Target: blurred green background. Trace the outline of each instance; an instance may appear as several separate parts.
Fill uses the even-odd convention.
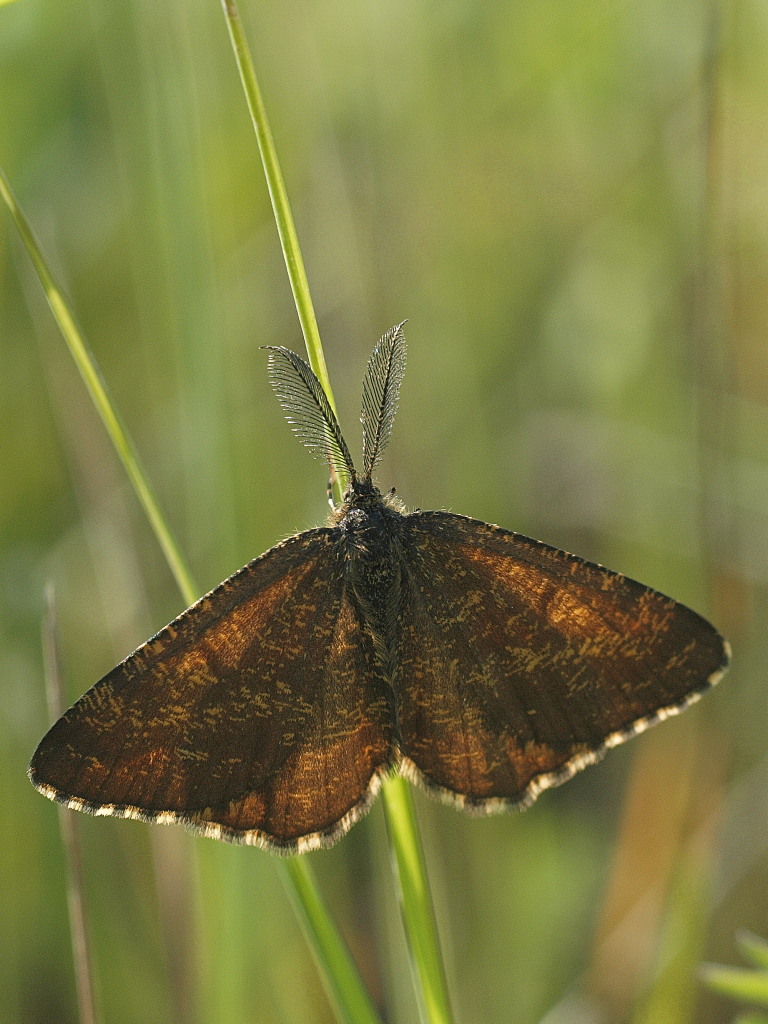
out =
[[[706,613],[732,641],[736,661],[721,687],[690,712],[633,741],[521,815],[475,820],[419,797],[418,804],[457,1017],[467,1023],[729,1022],[736,1006],[706,992],[694,973],[701,959],[736,962],[734,932],[743,926],[768,936],[767,598],[768,594],[768,20],[762,0],[726,3],[584,0],[273,3],[241,1],[293,206],[343,426],[357,454],[360,387],[365,361],[380,333],[408,316],[409,362],[396,429],[379,478],[415,507],[451,509],[535,536],[641,579]],[[219,5],[173,0],[23,0],[0,7],[0,159],[63,284],[203,591],[286,535],[324,521],[326,474],[294,440],[267,385],[263,344],[302,345],[252,132]],[[7,211],[0,216],[0,384],[2,404],[0,634],[2,840],[0,844],[0,1021],[48,1024],[77,1019],[58,814],[25,780],[26,764],[47,723],[39,632],[45,583],[55,584],[66,691],[72,700],[183,607],[173,581],[69,358]],[[105,1022],[326,1022],[332,1015],[271,856],[160,827],[79,816],[99,1001]],[[386,1019],[412,1022],[416,1015],[380,806],[334,849],[309,856],[325,893]]]

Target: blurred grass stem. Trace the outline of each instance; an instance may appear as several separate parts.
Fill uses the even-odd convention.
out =
[[[237,65],[256,136],[285,263],[311,367],[321,384],[335,414],[337,413],[297,234],[268,119],[235,0],[221,0]],[[331,461],[334,498],[338,504],[342,499],[342,478]]]
[[[323,902],[306,858],[293,856],[282,862],[286,888],[325,984],[326,992],[338,1018],[351,1024],[381,1024],[380,1019],[364,986],[348,949]]]
[[[449,1024],[453,1019],[428,880],[412,796],[408,783],[401,775],[389,780],[383,788],[383,799],[390,844],[400,891],[401,909],[405,923],[411,961],[420,998],[422,1016],[432,1024]]]
[[[4,174],[0,168],[0,193],[11,213],[42,285],[52,311],[75,363],[146,514],[183,597],[187,604],[193,603],[199,595],[183,559],[179,548],[166,523],[133,444],[121,422],[93,357],[85,343],[62,291],[56,284],[29,222],[17,202]]]
[[[98,1024],[91,966],[91,956],[83,882],[82,861],[79,837],[73,815],[60,806],[59,819],[65,858],[68,910],[80,1024]],[[64,711],[64,704],[59,663],[55,606],[53,589],[50,583],[46,588],[45,601],[46,605],[42,628],[43,659],[50,721],[55,722]]]

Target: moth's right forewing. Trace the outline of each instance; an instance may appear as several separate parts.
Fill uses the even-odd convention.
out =
[[[405,771],[439,795],[482,811],[527,804],[543,789],[559,783],[602,756],[604,751],[687,706],[720,678],[728,662],[728,646],[708,622],[683,605],[628,578],[531,539],[471,519],[442,512],[424,512],[405,517],[404,608],[397,691]]]

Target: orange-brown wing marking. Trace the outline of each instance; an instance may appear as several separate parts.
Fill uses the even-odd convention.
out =
[[[30,778],[43,793],[72,807],[96,813],[184,823],[200,832],[220,838],[291,851],[329,844],[346,831],[371,803],[379,776],[392,761],[392,710],[371,647],[345,594],[342,550],[337,529],[320,529],[301,534],[278,545],[228,579],[136,651],[85,694],[44,737],[30,765]]]
[[[727,645],[708,622],[686,607],[627,578],[543,544],[484,523],[443,512],[425,512],[405,517],[404,590],[400,657],[396,680],[405,774],[468,808],[486,812],[511,804],[528,805],[542,789],[560,783],[613,746],[688,705],[721,677],[728,660]]]

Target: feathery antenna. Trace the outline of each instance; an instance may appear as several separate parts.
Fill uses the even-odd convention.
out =
[[[406,365],[406,344],[403,332],[404,321],[387,332],[376,345],[368,362],[363,384],[361,421],[363,426],[363,447],[364,479],[370,481],[375,467],[388,443],[398,405],[399,392]]]
[[[270,382],[291,427],[300,440],[316,457],[333,464],[337,471],[348,473],[352,483],[357,477],[350,453],[337,420],[320,383],[308,364],[298,355],[283,347],[265,346],[269,354],[268,374]]]

